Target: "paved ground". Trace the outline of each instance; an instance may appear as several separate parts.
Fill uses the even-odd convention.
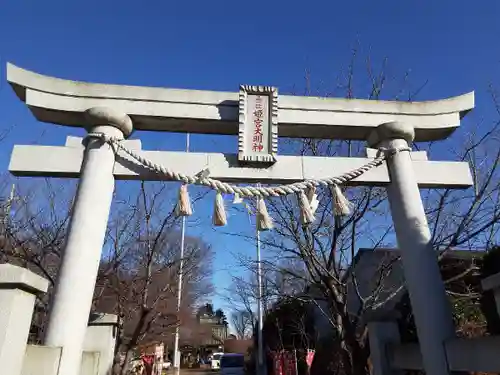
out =
[[[181,375],[217,375],[218,373],[219,372],[203,369],[181,369],[180,374]]]
[[[209,369],[201,369],[197,368],[199,369],[181,369],[180,371],[180,375],[204,375],[209,374],[214,375],[218,375],[218,371],[212,371]],[[171,369],[170,368],[167,372],[168,375],[173,375],[175,370]]]

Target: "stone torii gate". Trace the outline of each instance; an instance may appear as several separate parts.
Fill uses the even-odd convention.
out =
[[[15,176],[39,176],[80,178],[79,185],[52,308],[45,345],[63,347],[59,373],[66,375],[77,375],[113,193],[115,179],[132,180],[166,180],[165,167],[187,176],[196,176],[208,168],[210,179],[219,183],[244,182],[270,184],[291,184],[300,190],[306,185],[321,182],[339,183],[331,176],[346,175],[355,169],[362,172],[341,181],[351,185],[366,185],[386,187],[418,331],[425,370],[430,375],[441,375],[449,372],[443,342],[455,335],[449,305],[447,301],[418,188],[467,188],[473,184],[467,162],[428,161],[426,152],[410,152],[412,142],[446,139],[459,125],[461,118],[474,107],[474,93],[437,101],[419,102],[378,101],[288,96],[279,96],[276,89],[269,87],[242,86],[239,93],[184,90],[83,83],[44,76],[7,64],[7,78],[16,93],[39,121],[85,128],[94,136],[85,138],[68,137],[65,146],[14,146],[9,169]],[[134,130],[239,135],[238,154],[192,153],[142,150],[140,140],[126,140]],[[381,158],[374,149],[368,148],[366,158],[283,156],[277,154],[277,137],[367,140],[369,147],[391,151]],[[274,195],[263,187],[254,195],[263,196]]]

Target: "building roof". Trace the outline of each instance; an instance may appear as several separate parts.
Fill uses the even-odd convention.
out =
[[[362,257],[368,255],[372,253],[377,253],[381,255],[400,256],[400,249],[396,248],[388,248],[379,247],[375,248],[360,248],[356,254],[351,264],[346,271],[345,276],[346,278],[348,275],[350,270],[354,268],[359,262]],[[473,259],[482,258],[487,252],[483,249],[450,249],[445,255],[445,259]]]

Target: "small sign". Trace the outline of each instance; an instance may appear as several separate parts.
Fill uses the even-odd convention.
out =
[[[278,96],[277,89],[273,87],[263,86],[252,86],[240,85],[239,106],[239,149],[238,158],[240,162],[256,163],[272,163],[276,162],[278,134]]]

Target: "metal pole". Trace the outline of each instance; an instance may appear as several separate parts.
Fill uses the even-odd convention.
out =
[[[180,253],[179,274],[178,279],[177,302],[177,318],[179,321],[179,315],[181,307],[182,288],[183,270],[184,258],[185,238],[185,234],[186,218],[187,217],[183,216],[181,226],[181,236]],[[180,324],[178,323],[175,330],[174,349],[174,369],[175,375],[179,375],[180,371],[180,357],[179,348],[180,328]],[[190,136],[188,132],[186,138],[186,152],[189,152],[190,140]]]
[[[257,214],[256,216],[256,220],[257,254],[257,272],[258,294],[257,302],[258,314],[258,358],[257,375],[263,375],[264,360],[263,345],[263,321],[262,292],[262,279],[261,256],[261,248],[260,233],[257,222]]]

